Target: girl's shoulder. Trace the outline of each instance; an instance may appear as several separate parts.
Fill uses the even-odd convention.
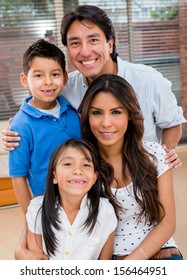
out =
[[[42,195],[41,195],[34,197],[30,202],[30,203],[28,207],[28,211],[32,211],[35,210],[33,211],[39,210],[39,209],[42,205],[44,196]]]
[[[99,209],[100,207],[99,211],[104,213],[105,212],[107,214],[113,215],[115,213],[114,208],[107,198],[105,198],[101,197],[100,200],[100,204]]]

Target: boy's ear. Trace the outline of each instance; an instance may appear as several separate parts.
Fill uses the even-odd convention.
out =
[[[66,70],[64,73],[64,84],[65,86],[68,80],[68,74]]]
[[[28,88],[27,76],[23,73],[21,73],[20,76],[20,81],[22,85],[24,88]]]

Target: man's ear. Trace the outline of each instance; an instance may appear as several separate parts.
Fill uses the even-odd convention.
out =
[[[114,39],[112,38],[108,41],[109,43],[109,49],[111,55],[113,52]]]
[[[27,77],[24,73],[21,73],[20,76],[20,82],[24,88],[28,88],[28,84]]]

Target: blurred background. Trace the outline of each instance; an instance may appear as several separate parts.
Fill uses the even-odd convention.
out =
[[[8,126],[8,119],[16,113],[20,106],[23,99],[29,95],[28,91],[22,88],[19,81],[19,76],[22,70],[22,55],[28,47],[30,45],[40,38],[46,39],[60,47],[66,55],[68,72],[74,70],[71,65],[65,49],[61,43],[60,32],[60,28],[61,20],[64,14],[74,9],[77,5],[88,4],[98,6],[107,12],[113,23],[116,34],[116,39],[117,51],[122,59],[132,62],[146,64],[152,66],[158,70],[168,79],[172,82],[172,89],[177,99],[178,105],[182,106],[184,111],[184,115],[187,119],[187,1],[181,0],[115,0],[107,1],[89,0],[85,1],[67,0],[19,0],[15,1],[9,0],[0,0],[0,112],[0,129],[1,131]],[[0,259],[11,259],[23,224],[23,218],[15,197],[7,170],[7,154],[3,149],[2,141],[0,144],[0,218],[1,222],[0,235]],[[187,242],[185,235],[187,228],[187,220],[184,215],[187,210],[187,189],[184,188],[187,181],[187,124],[184,124],[182,138],[177,148],[180,156],[183,162],[183,166],[174,172],[177,212],[177,224],[176,239],[187,260]]]

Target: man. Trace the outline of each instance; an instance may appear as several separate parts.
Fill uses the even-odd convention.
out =
[[[186,121],[183,116],[182,108],[177,106],[177,102],[175,97],[171,90],[171,82],[164,78],[161,73],[148,66],[122,61],[116,52],[115,37],[114,29],[111,21],[103,10],[95,6],[84,5],[78,7],[72,12],[66,14],[62,20],[61,27],[61,34],[62,42],[67,48],[71,62],[77,70],[69,74],[69,80],[63,91],[63,94],[73,106],[77,109],[84,95],[89,84],[97,77],[105,73],[110,73],[118,75],[126,79],[132,86],[137,94],[138,98],[144,118],[144,124],[145,128],[144,139],[146,140],[159,142],[164,145],[167,152],[167,159],[173,168],[181,165],[180,161],[175,153],[174,149],[180,140],[182,128],[182,123]],[[7,150],[12,150],[18,143],[9,141],[16,141],[20,138],[10,137],[14,133],[6,130],[3,137]]]

